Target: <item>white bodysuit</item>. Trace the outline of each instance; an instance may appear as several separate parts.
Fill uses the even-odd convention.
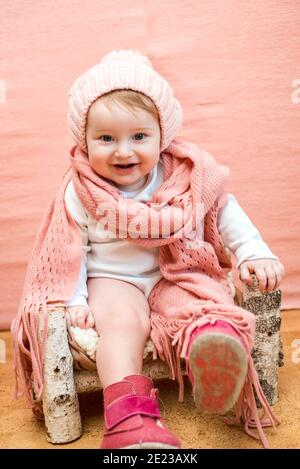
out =
[[[103,277],[117,279],[132,283],[142,290],[147,298],[155,284],[162,278],[158,261],[158,247],[147,248],[130,243],[126,239],[108,238],[102,224],[90,215],[81,202],[75,190],[71,179],[65,191],[65,202],[67,210],[80,228],[83,248],[83,256],[76,290],[73,296],[65,305],[70,306],[87,306],[88,293],[87,288],[87,279],[93,277]],[[233,195],[228,193],[228,200],[225,206],[219,211],[217,223],[220,234],[224,243],[236,257],[236,264],[237,268],[244,261],[265,258],[278,259],[271,251],[261,237],[259,232],[242,209]],[[146,202],[151,199],[152,195],[163,182],[163,164],[161,158],[158,163],[146,177],[136,185],[128,186],[116,186],[121,192],[123,196],[142,202]]]

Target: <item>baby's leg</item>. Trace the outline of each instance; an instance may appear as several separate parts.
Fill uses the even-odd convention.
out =
[[[145,343],[150,334],[149,304],[144,294],[134,285],[124,281],[107,278],[89,278],[88,283],[89,304],[94,316],[96,329],[100,337],[97,348],[96,359],[98,374],[104,389],[111,384],[122,380],[125,376],[142,373],[143,354]]]

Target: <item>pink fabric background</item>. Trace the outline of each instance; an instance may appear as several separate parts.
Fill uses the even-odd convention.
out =
[[[300,146],[299,132],[300,114],[300,5],[297,0],[255,0],[251,2],[232,0],[217,1],[207,0],[118,0],[81,1],[69,0],[53,2],[16,0],[1,3],[0,117],[1,121],[1,199],[0,203],[1,231],[0,247],[1,283],[0,327],[6,328],[15,314],[21,293],[26,265],[38,226],[50,197],[68,165],[68,152],[72,143],[66,123],[67,92],[74,79],[87,68],[95,64],[105,53],[117,48],[137,48],[148,55],[157,69],[171,84],[183,107],[185,121],[179,136],[192,140],[211,152],[219,162],[231,167],[231,179],[228,190],[235,194],[239,202],[259,229],[266,242],[285,265],[287,274],[282,286],[284,308],[300,308],[299,206]]]

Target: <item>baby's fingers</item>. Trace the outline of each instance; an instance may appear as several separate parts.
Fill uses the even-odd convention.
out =
[[[83,329],[91,326],[85,325],[89,315],[90,310],[86,307],[81,306],[75,307],[77,306],[71,306],[73,307],[69,307],[66,311],[66,318],[68,326],[68,327],[72,326],[73,327],[79,327]]]
[[[67,310],[65,315],[68,327],[73,326],[71,327],[76,327],[77,323],[76,312]]]
[[[266,290],[267,284],[267,275],[264,269],[262,268],[253,269],[259,283],[259,289],[262,291]]]
[[[240,279],[245,283],[248,285],[251,285],[252,283],[252,279],[251,279],[249,270],[246,264],[241,264],[240,269]]]
[[[86,320],[88,313],[88,311],[87,310],[79,309],[81,310],[77,310],[77,323],[76,325],[80,328],[84,329],[86,327],[85,322],[86,324]]]
[[[267,291],[272,291],[275,289],[277,282],[277,277],[275,269],[272,267],[267,267],[265,268],[267,280]]]
[[[267,277],[264,268],[255,265],[255,263],[249,264],[251,263],[245,263],[241,264],[240,269],[240,279],[246,284],[251,286],[253,283],[252,279],[250,275],[250,271],[255,274],[257,279],[259,283],[259,289],[263,291],[266,287],[267,283]]]
[[[284,277],[285,273],[283,265],[280,262],[278,266],[277,264],[274,268],[274,269],[276,273],[276,284],[274,288],[275,290],[278,289],[280,284]]]
[[[94,317],[91,311],[89,311],[86,319],[86,328],[93,328],[95,323],[94,321]]]

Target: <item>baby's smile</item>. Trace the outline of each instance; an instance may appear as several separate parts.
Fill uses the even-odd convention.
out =
[[[104,98],[100,98],[93,103],[89,111],[88,116],[86,133],[89,161],[91,166],[100,176],[117,185],[130,186],[138,184],[149,174],[158,162],[160,154],[160,126],[157,118],[147,111],[139,108],[131,112],[123,107],[118,106],[114,103],[110,103],[110,109],[106,106]]]
[[[130,164],[118,164],[112,165],[115,170],[116,170],[118,174],[129,174],[133,172],[134,170],[138,165],[138,163],[132,163]]]

